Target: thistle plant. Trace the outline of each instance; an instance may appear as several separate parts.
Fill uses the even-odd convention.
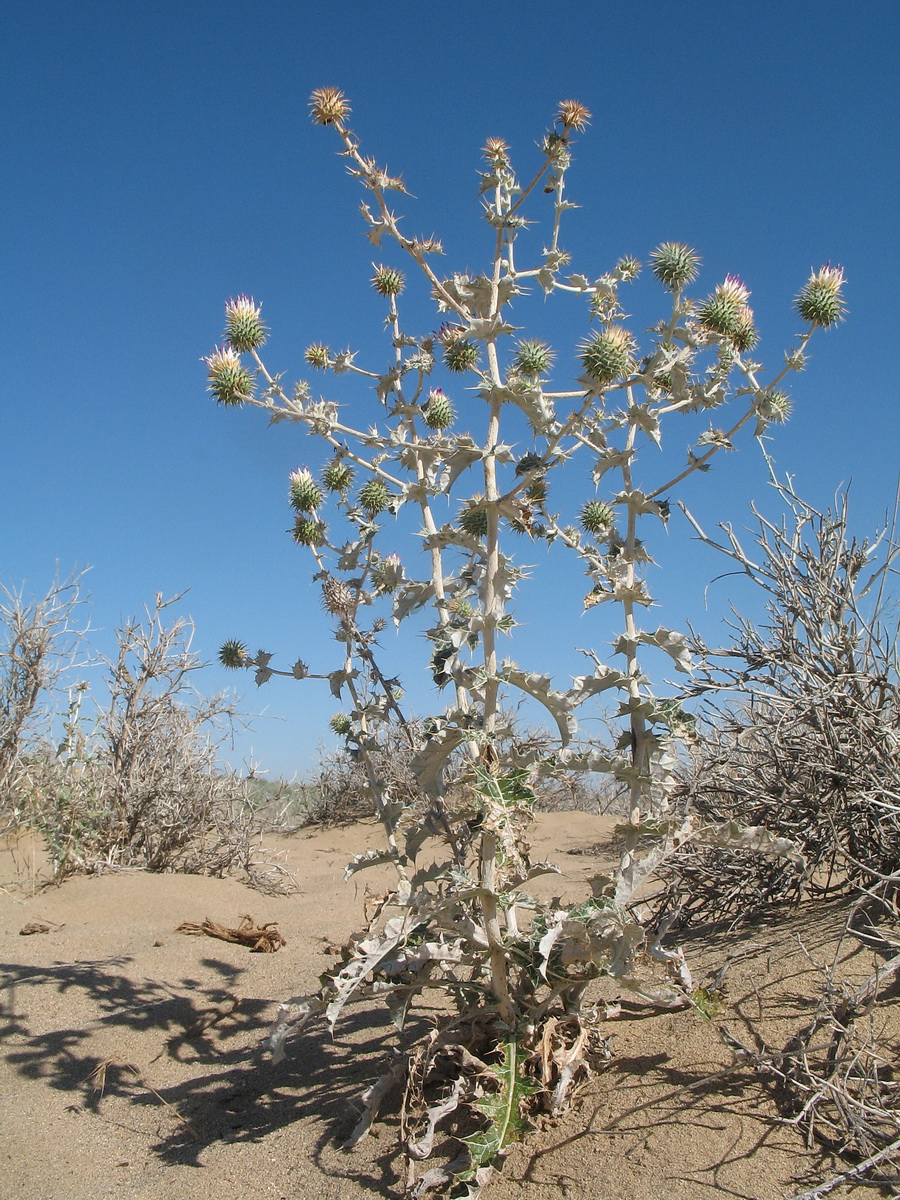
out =
[[[448,1022],[369,1089],[353,1143],[366,1133],[391,1085],[404,1078],[407,1100],[405,1152],[413,1163],[429,1158],[437,1124],[466,1108],[480,1123],[452,1164],[420,1173],[408,1194],[450,1187],[474,1197],[537,1107],[558,1110],[604,1044],[590,1001],[591,981],[609,975],[650,1005],[690,1004],[693,987],[684,954],[641,926],[635,892],[667,854],[687,839],[740,842],[761,853],[784,854],[791,848],[763,832],[697,828],[672,813],[669,800],[679,732],[688,726],[677,706],[654,697],[642,662],[645,651],[661,651],[681,673],[692,669],[687,638],[669,627],[643,628],[641,616],[650,606],[644,526],[666,527],[671,494],[746,431],[759,435],[790,414],[784,378],[803,367],[809,338],[842,316],[842,272],[828,266],[813,274],[795,301],[805,327],[781,368],[767,377],[750,355],[758,340],[747,285],[731,275],[704,296],[688,295],[702,264],[693,247],[667,241],[649,255],[650,270],[668,298],[667,311],[642,339],[627,324],[620,294],[641,272],[638,260],[625,256],[600,276],[574,273],[561,242],[573,141],[591,117],[578,101],[561,103],[530,179],[520,181],[503,140],[487,141],[479,195],[494,246],[483,274],[441,272],[439,241],[410,235],[389,200],[405,183],[365,154],[349,123],[350,102],[335,88],[312,93],[312,120],[334,129],[349,171],[367,193],[360,212],[372,246],[425,276],[436,309],[417,329],[404,312],[405,271],[387,262],[374,264],[370,284],[386,304],[386,360],[364,367],[355,352],[312,343],[304,355],[309,368],[355,377],[374,415],[357,422],[301,379],[291,390],[260,356],[266,333],[259,305],[243,296],[226,305],[225,344],[207,358],[210,392],[225,406],[248,405],[304,428],[314,448],[287,481],[294,540],[310,554],[339,649],[336,663],[276,669],[271,654],[231,641],[221,651],[224,665],[253,670],[260,685],[276,674],[326,681],[343,710],[330,724],[364,765],[386,845],[349,863],[348,876],[375,864],[392,863],[397,884],[368,930],[352,939],[318,993],[285,1004],[270,1042],[277,1058],[289,1033],[320,1017],[332,1028],[348,1002],[382,997],[401,1031],[411,1005],[426,989],[444,992]],[[621,862],[615,876],[594,878],[592,895],[568,909],[529,896],[528,881],[557,868],[530,860],[527,831],[541,779],[597,770],[611,775],[629,796]],[[510,602],[526,574],[520,550],[538,540],[578,558],[590,582],[582,606],[618,605],[622,623],[610,656],[584,649],[588,669],[567,686],[501,655],[501,639],[515,628]],[[432,613],[427,635],[432,677],[450,699],[440,712],[411,724],[403,710],[400,680],[382,665],[378,637],[389,616],[398,626],[420,609]],[[582,297],[585,323],[564,355],[516,327],[511,310],[527,292]],[[639,468],[642,448],[661,445],[665,425],[714,409],[729,413],[722,428],[702,434],[672,477],[647,481]],[[399,800],[374,767],[375,752],[399,737],[409,746],[422,802]],[[607,749],[578,738],[577,709],[615,697],[621,726]],[[505,702],[523,694],[545,706],[556,730],[554,739],[517,740]],[[543,250],[527,265],[518,258],[527,204],[548,200],[548,227]],[[391,555],[393,521],[402,507],[414,508],[421,524],[414,557]],[[441,838],[446,857],[419,865],[422,844]],[[580,374],[559,367],[574,357]]]

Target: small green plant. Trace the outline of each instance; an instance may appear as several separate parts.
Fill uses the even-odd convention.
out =
[[[484,1131],[464,1138],[458,1160],[420,1173],[408,1194],[448,1187],[473,1198],[539,1106],[558,1112],[602,1043],[587,995],[592,981],[607,975],[651,1005],[686,1006],[694,988],[681,949],[663,947],[632,914],[636,891],[675,846],[700,834],[671,810],[672,769],[687,717],[652,695],[642,663],[644,652],[662,652],[681,673],[692,669],[687,637],[673,629],[641,623],[652,602],[643,570],[651,559],[638,530],[667,526],[671,493],[747,430],[761,434],[788,414],[782,380],[803,366],[809,337],[841,316],[841,271],[827,267],[812,276],[796,301],[806,327],[781,368],[768,378],[750,354],[758,340],[746,285],[731,276],[698,299],[688,294],[701,264],[692,247],[666,242],[649,255],[651,272],[670,302],[644,341],[628,327],[619,292],[639,276],[640,262],[626,256],[600,276],[575,273],[560,240],[573,141],[591,115],[575,100],[561,104],[531,177],[520,182],[505,143],[493,137],[485,146],[479,199],[492,232],[493,252],[483,274],[439,272],[440,242],[407,234],[388,197],[406,191],[403,181],[363,153],[342,92],[328,87],[312,94],[312,120],[335,130],[349,171],[368,193],[361,211],[370,241],[386,257],[390,244],[429,284],[436,311],[416,328],[405,315],[403,270],[389,263],[376,266],[372,283],[386,306],[387,361],[364,367],[355,351],[310,345],[305,362],[315,369],[353,375],[370,395],[375,424],[353,418],[301,379],[291,389],[263,362],[261,307],[244,296],[227,304],[226,344],[206,358],[213,397],[224,406],[249,405],[308,430],[321,465],[297,468],[288,485],[296,540],[311,555],[325,608],[333,618],[340,660],[311,670],[301,657],[286,671],[272,666],[272,654],[231,641],[221,651],[224,665],[252,670],[261,685],[277,674],[326,681],[342,712],[331,724],[361,765],[386,843],[349,863],[348,876],[380,862],[395,866],[397,886],[373,927],[353,940],[317,994],[285,1004],[270,1043],[278,1058],[287,1035],[317,1017],[333,1027],[348,1002],[382,997],[400,1030],[412,1004],[425,990],[443,992],[454,1014],[441,1029],[366,1093],[364,1114],[351,1141],[364,1135],[393,1082],[405,1078],[408,1158],[421,1163],[431,1155],[436,1125],[466,1111]],[[539,539],[578,558],[590,581],[583,607],[617,604],[622,618],[612,663],[586,649],[587,671],[566,687],[501,655],[501,642],[515,630],[510,601],[527,573],[514,549]],[[528,894],[529,881],[556,868],[532,861],[526,833],[543,779],[603,771],[628,793],[623,856],[615,878],[595,880],[595,896],[569,909],[541,902]],[[414,725],[405,718],[399,680],[381,666],[378,636],[390,616],[398,625],[427,606],[433,616],[426,635],[434,684],[450,698],[443,710]],[[512,309],[528,290],[583,298],[585,318],[565,358],[539,338],[521,337]],[[642,448],[660,445],[665,425],[715,409],[730,413],[723,429],[701,434],[674,475],[649,482],[638,468]],[[576,716],[582,705],[616,696],[622,725],[610,748],[579,740]],[[556,738],[521,740],[504,715],[503,699],[524,695],[545,706]],[[402,797],[376,768],[377,757],[399,739],[407,746],[422,802]],[[548,195],[551,218],[543,249],[527,266],[518,256],[528,202]],[[401,560],[387,551],[395,515],[404,507],[418,512],[420,557]],[[442,838],[446,858],[419,866],[422,844]],[[753,851],[783,855],[790,847],[758,834]],[[746,838],[730,826],[708,832],[718,845]],[[577,377],[551,381],[555,364],[575,360]],[[450,800],[446,767],[457,763]]]

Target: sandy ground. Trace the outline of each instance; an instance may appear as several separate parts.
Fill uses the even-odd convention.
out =
[[[233,880],[129,872],[68,880],[59,887],[35,890],[41,864],[26,842],[0,853],[0,937],[1,943],[0,1196],[44,1200],[161,1197],[172,1200],[264,1200],[299,1197],[351,1200],[402,1193],[390,1120],[351,1153],[339,1148],[356,1120],[355,1098],[387,1063],[396,1035],[380,1010],[362,1008],[339,1024],[334,1042],[313,1031],[292,1041],[286,1062],[273,1067],[261,1045],[279,1000],[314,990],[334,944],[361,925],[365,889],[380,890],[377,870],[344,884],[343,867],[350,856],[378,843],[374,825],[362,824],[300,833],[280,843],[301,886],[294,896],[267,898]],[[734,1062],[714,1026],[692,1011],[655,1015],[627,1006],[608,1026],[614,1056],[563,1120],[538,1128],[526,1146],[515,1149],[484,1200],[543,1200],[546,1196],[618,1200],[704,1200],[708,1197],[787,1200],[834,1173],[835,1164],[806,1149],[798,1131],[779,1122],[775,1099],[749,1068],[702,1082]],[[840,913],[827,907],[752,931],[754,950],[733,972],[725,1023],[743,1039],[759,1033],[776,1046],[809,1017],[817,983],[814,966],[840,927]],[[533,839],[535,858],[550,858],[564,869],[552,891],[584,896],[583,879],[598,870],[598,858],[582,852],[605,836],[602,820],[584,813],[541,815]],[[261,923],[276,920],[288,944],[276,954],[255,954],[238,945],[174,932],[179,923],[209,918],[233,926],[245,912]],[[736,938],[721,935],[690,944],[688,955],[698,977],[721,966]],[[877,1195],[871,1188],[841,1186],[830,1196]],[[40,921],[50,931],[23,936],[22,929]]]

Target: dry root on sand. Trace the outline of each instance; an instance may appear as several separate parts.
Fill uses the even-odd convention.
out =
[[[246,914],[240,918],[239,927],[226,927],[206,917],[202,923],[184,921],[177,927],[176,932],[197,936],[207,936],[230,942],[248,946],[252,952],[272,953],[288,943],[278,929],[278,922],[270,922],[258,926],[250,915]]]

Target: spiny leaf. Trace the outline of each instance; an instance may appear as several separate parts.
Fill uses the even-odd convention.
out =
[[[472,1166],[459,1176],[460,1182],[475,1179],[476,1170],[480,1167],[495,1165],[496,1161],[507,1153],[512,1145],[523,1138],[528,1129],[529,1121],[522,1111],[523,1102],[540,1089],[538,1084],[523,1075],[522,1069],[525,1053],[516,1041],[504,1043],[504,1061],[492,1071],[500,1085],[497,1091],[485,1095],[474,1103],[474,1107],[489,1120],[488,1128],[464,1139],[472,1160]]]

